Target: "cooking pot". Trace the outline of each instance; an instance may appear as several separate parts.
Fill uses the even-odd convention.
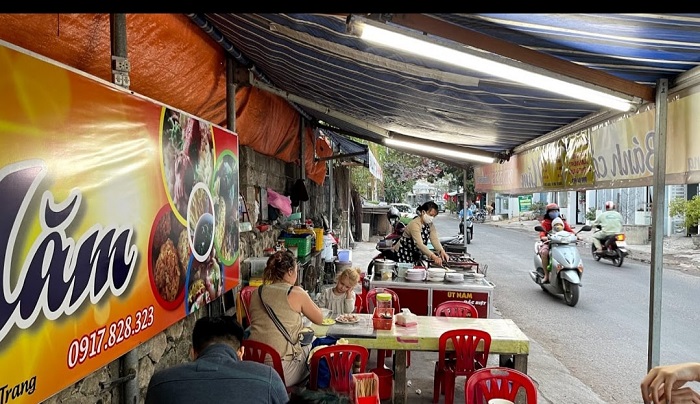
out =
[[[396,262],[392,260],[383,258],[378,258],[374,260],[374,273],[376,278],[381,278],[381,274],[385,272],[393,272],[396,266]]]

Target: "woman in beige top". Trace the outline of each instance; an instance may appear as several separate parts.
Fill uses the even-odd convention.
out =
[[[269,258],[263,273],[263,286],[261,286],[262,302],[258,290],[252,294],[250,305],[250,339],[267,344],[274,348],[281,356],[286,385],[291,386],[296,385],[307,377],[309,373],[307,359],[311,345],[301,346],[299,335],[303,327],[302,314],[316,324],[322,324],[323,318],[322,312],[301,287],[295,285],[298,274],[297,259],[290,251],[278,251]],[[262,300],[267,304],[291,338],[291,342],[287,340],[283,333],[277,327],[263,305]]]

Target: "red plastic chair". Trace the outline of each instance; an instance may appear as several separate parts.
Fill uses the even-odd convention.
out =
[[[354,308],[354,312],[357,313],[361,313],[363,305],[363,300],[361,295],[357,294],[356,293],[356,298]]]
[[[439,357],[435,366],[433,403],[437,403],[442,392],[445,396],[445,404],[452,404],[454,400],[455,379],[459,376],[465,376],[468,380],[477,369],[486,367],[491,343],[491,335],[486,331],[471,329],[457,329],[444,332],[439,338]],[[452,343],[455,351],[447,351],[448,342]],[[481,350],[477,351],[481,343]]]
[[[283,383],[285,383],[285,378],[280,355],[273,347],[261,342],[247,339],[242,341],[242,345],[244,349],[243,361],[252,361],[264,364],[268,364],[265,361],[268,355],[272,361],[272,366],[281,378]]]
[[[461,317],[466,318],[470,317],[474,318],[478,318],[478,312],[475,306],[467,302],[461,301],[451,300],[453,301],[446,301],[438,305],[435,312],[435,316],[454,317]]]
[[[387,293],[392,295],[392,306],[394,309],[395,313],[399,313],[401,310],[399,298],[395,291],[387,288],[375,288],[369,290],[366,295],[366,305],[367,313],[372,314],[377,304],[376,294],[381,293]]]
[[[521,372],[511,368],[501,367],[492,367],[477,370],[467,379],[465,387],[465,400],[466,404],[480,404],[489,400],[496,398],[506,399],[516,403],[516,397],[520,388],[524,389],[527,404],[537,404],[537,387],[534,381],[527,375]]]
[[[251,320],[249,308],[250,307],[251,297],[253,293],[258,287],[252,286],[244,286],[240,292],[240,297],[245,313],[249,325]]]
[[[356,359],[359,356],[360,361],[359,366],[359,373],[365,373],[366,364],[369,356],[368,350],[360,345],[348,344],[342,344],[323,347],[314,352],[311,358],[310,367],[309,390],[318,390],[318,370],[321,359],[325,358],[328,365],[330,376],[329,388],[339,393],[350,393],[351,376]]]
[[[392,297],[392,306],[394,309],[395,313],[401,313],[401,308],[399,298],[395,291],[387,288],[375,288],[369,290],[366,295],[367,300],[366,305],[367,313],[372,314],[377,304],[376,295],[379,293],[389,293]],[[384,365],[385,358],[393,355],[393,350],[378,350],[377,355],[377,368],[382,368]],[[410,350],[407,353],[406,368],[410,367]]]

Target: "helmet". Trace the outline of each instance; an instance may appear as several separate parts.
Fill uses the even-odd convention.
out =
[[[546,212],[544,213],[548,213],[551,210],[559,210],[559,206],[555,203],[550,203],[546,205]]]
[[[400,216],[399,210],[394,206],[391,206],[388,212],[387,211],[387,216],[390,221],[393,219],[398,219]]]
[[[552,221],[552,227],[553,227],[557,224],[561,224],[559,225],[564,226],[564,224],[563,220],[559,217],[558,217],[553,220]]]
[[[610,210],[615,209],[615,203],[612,201],[607,201],[605,204],[605,208],[606,210]]]

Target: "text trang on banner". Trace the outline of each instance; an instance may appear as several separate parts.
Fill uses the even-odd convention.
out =
[[[0,200],[0,258],[2,262],[0,289],[0,395],[4,403],[34,403],[42,401],[111,362],[230,289],[239,283],[238,189],[238,137],[230,131],[125,91],[101,80],[34,57],[11,45],[0,44],[0,88],[4,89],[0,102]]]

